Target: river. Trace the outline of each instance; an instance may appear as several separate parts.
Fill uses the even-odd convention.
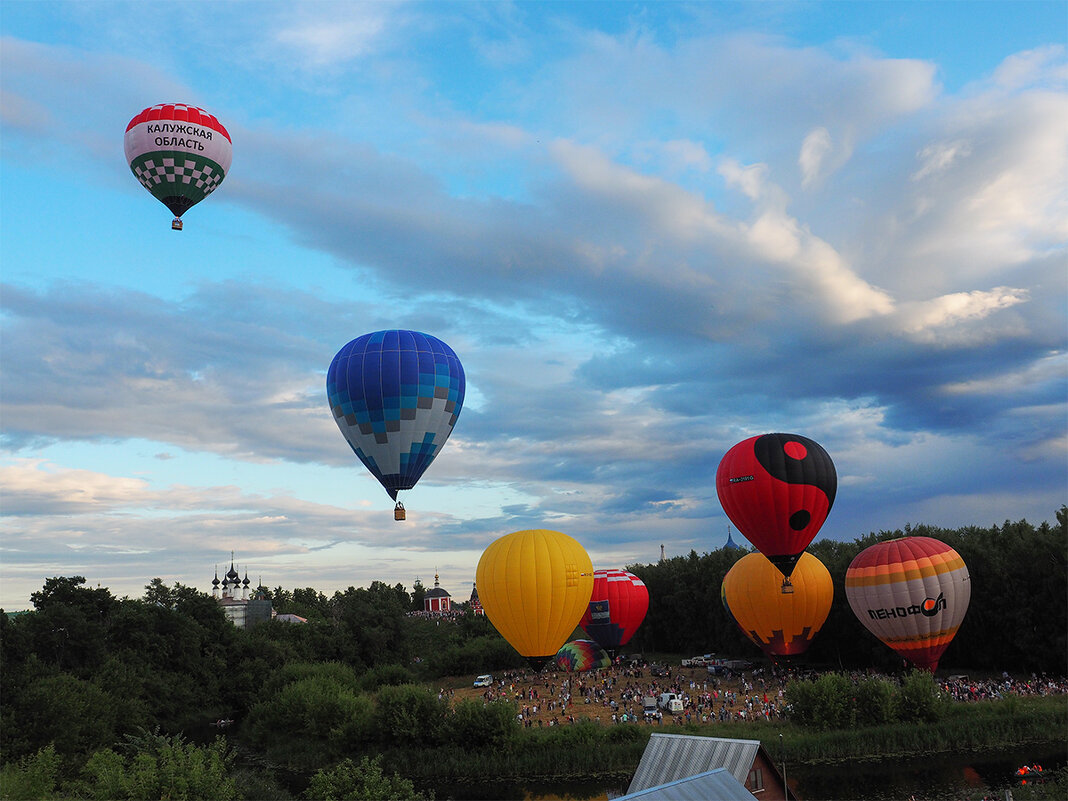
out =
[[[1068,742],[1059,746],[1054,745],[981,753],[942,754],[936,756],[815,766],[786,766],[789,783],[802,801],[906,801],[912,797],[920,801],[979,801],[985,798],[1002,800],[1006,789],[1016,785],[1015,770],[1024,764],[1040,763],[1048,771],[1068,765]],[[609,801],[625,792],[629,777],[623,777],[618,781],[575,782],[521,786],[508,783],[482,783],[474,787],[443,787],[434,789],[437,798],[464,801]]]

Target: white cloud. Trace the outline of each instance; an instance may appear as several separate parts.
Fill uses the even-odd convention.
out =
[[[817,127],[810,132],[803,141],[798,160],[802,175],[802,186],[808,188],[819,178],[825,158],[832,148],[832,142],[830,134],[825,127]]]
[[[971,145],[967,140],[959,139],[953,141],[933,143],[924,147],[918,155],[921,165],[911,177],[912,181],[918,181],[931,175],[936,175],[948,169],[959,159],[968,157],[971,153]]]

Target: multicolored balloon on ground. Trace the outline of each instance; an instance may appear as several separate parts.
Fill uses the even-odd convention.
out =
[[[537,529],[514,532],[501,537],[489,545],[481,556],[476,571],[476,584],[485,614],[500,634],[537,670],[554,657],[574,631],[588,605],[593,587],[593,571],[591,559],[580,543],[570,536],[556,531]]]
[[[555,661],[558,667],[569,672],[580,672],[609,667],[612,660],[603,648],[596,642],[592,640],[579,639],[568,642],[557,652]]]
[[[958,630],[964,618],[970,601],[971,585],[969,573],[963,560],[953,548],[935,538],[917,536],[895,539],[876,544],[859,553],[847,569],[845,580],[846,596],[853,611],[862,624],[883,642],[919,668],[935,671],[939,660]]]
[[[336,423],[355,454],[395,501],[399,491],[411,489],[427,469],[451,434],[462,407],[465,391],[465,374],[459,359],[447,344],[430,335],[408,330],[385,330],[362,335],[342,347],[334,357],[327,372],[327,397]]]
[[[835,499],[837,484],[836,472],[831,458],[821,446],[812,440],[795,434],[773,433],[749,438],[735,445],[725,454],[718,467],[716,481],[717,492],[724,511],[740,532],[788,578],[801,554],[814,538],[826,519]]]
[[[195,106],[174,103],[157,105],[143,110],[130,121],[125,132],[124,148],[127,161],[137,180],[176,216],[172,227],[181,231],[181,217],[189,209],[217,189],[230,169],[232,158],[232,145],[229,133],[216,117]]]
[[[627,643],[644,620],[649,604],[649,594],[646,585],[634,574],[622,569],[594,570],[593,590],[588,607],[583,616],[579,626],[604,649],[615,649]]]
[[[781,592],[782,573],[761,553],[750,553],[734,564],[724,577],[721,587],[721,599],[728,612],[745,635],[771,658],[795,656],[805,652],[828,616],[833,600],[833,583],[829,572],[819,559],[808,553],[801,554],[792,575],[793,593],[785,594]]]

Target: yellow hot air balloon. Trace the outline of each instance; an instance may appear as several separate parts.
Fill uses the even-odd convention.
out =
[[[476,584],[484,611],[497,630],[536,670],[553,658],[575,630],[588,606],[592,594],[594,579],[591,559],[580,543],[568,535],[552,530],[536,529],[515,532],[501,537],[489,545],[480,558],[476,572]]]
[[[727,610],[743,632],[770,657],[798,655],[806,650],[828,616],[833,598],[833,583],[829,572],[819,559],[805,551],[800,556],[791,576],[794,592],[787,594],[782,593],[782,574],[774,564],[761,553],[751,553],[739,560],[727,573],[721,586],[721,598]]]

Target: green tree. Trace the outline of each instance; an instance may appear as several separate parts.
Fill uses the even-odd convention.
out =
[[[98,801],[124,799],[182,801],[198,799],[228,801],[239,797],[235,781],[228,775],[233,758],[221,736],[209,745],[201,746],[185,742],[181,735],[170,737],[146,734],[138,738],[128,738],[125,756],[109,748],[93,753],[82,771],[82,779],[77,786],[77,793]]]
[[[442,734],[445,715],[448,708],[447,702],[439,699],[436,694],[424,687],[415,685],[382,686],[375,697],[375,728],[379,742],[397,745],[428,745],[438,742]]]
[[[364,756],[358,764],[347,758],[329,771],[320,770],[313,777],[303,797],[312,801],[424,801],[425,796],[416,792],[412,782],[396,774],[390,777],[385,776],[381,767],[381,757],[370,759]]]
[[[921,670],[913,670],[906,675],[895,697],[894,704],[896,719],[907,722],[932,722],[943,716],[946,706],[946,699],[931,673]]]
[[[25,756],[16,762],[7,762],[0,770],[0,798],[13,801],[34,801],[55,798],[61,759],[51,744],[29,756]]]
[[[58,674],[43,677],[28,684],[19,696],[9,701],[14,710],[14,727],[25,737],[25,747],[34,750],[54,744],[57,753],[62,757],[88,754],[116,738],[115,699],[107,692],[89,681],[67,674]]]

